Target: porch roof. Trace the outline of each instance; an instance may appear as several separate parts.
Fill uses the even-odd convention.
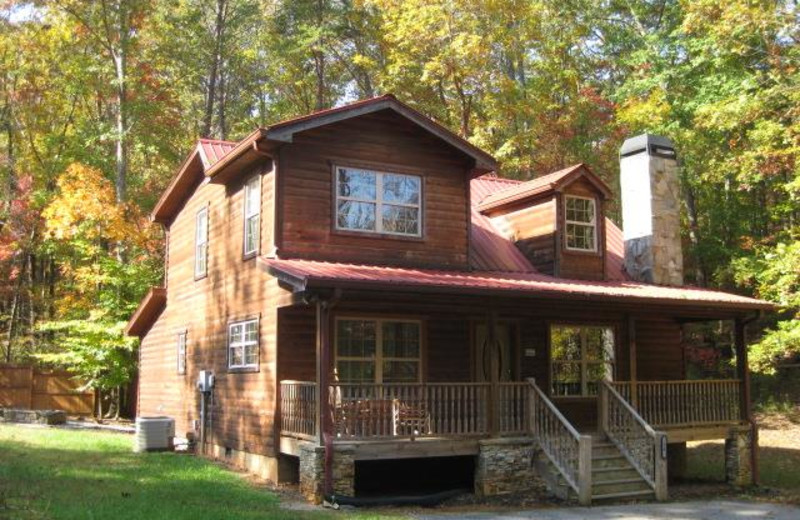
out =
[[[665,304],[738,310],[751,310],[772,309],[772,304],[761,300],[723,292],[689,286],[661,286],[629,281],[590,281],[559,278],[533,272],[457,271],[337,263],[297,259],[281,259],[261,258],[270,273],[290,284],[296,292],[319,288],[343,288],[416,291],[484,295],[530,296],[553,299]]]

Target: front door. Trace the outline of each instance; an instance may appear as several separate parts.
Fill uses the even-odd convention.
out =
[[[515,355],[514,326],[505,322],[497,323],[496,335],[500,344],[499,355],[500,372],[499,381],[513,381],[515,374]],[[476,381],[482,382],[490,380],[491,353],[487,341],[487,325],[484,321],[475,323],[473,338],[474,343],[473,347],[475,372]]]

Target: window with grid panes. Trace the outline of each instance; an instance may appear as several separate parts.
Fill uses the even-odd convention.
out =
[[[421,378],[421,323],[417,321],[388,319],[369,319],[341,318],[336,320],[336,374],[339,382],[366,382],[383,383],[416,382]]]

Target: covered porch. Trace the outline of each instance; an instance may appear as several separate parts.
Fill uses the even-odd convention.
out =
[[[459,456],[475,456],[475,491],[482,494],[513,492],[529,486],[549,467],[559,484],[583,503],[614,494],[599,488],[603,457],[620,457],[659,500],[666,497],[668,451],[680,452],[683,441],[722,438],[738,443],[752,443],[744,327],[758,306],[702,301],[639,300],[593,297],[580,293],[550,295],[546,292],[524,294],[459,288],[455,291],[406,287],[368,287],[362,282],[349,285],[330,282],[311,292],[308,282],[296,287],[294,304],[278,311],[279,445],[283,454],[299,457],[301,488],[305,469],[312,468],[304,488],[312,495],[352,494],[356,461]],[[681,343],[682,323],[723,319],[735,322],[738,372],[734,380],[686,381]],[[385,322],[418,322],[418,344],[408,353],[384,346],[377,336],[362,359],[341,342],[341,321],[374,322],[375,331]],[[582,342],[578,358],[562,358],[553,331],[559,327],[583,338],[598,336],[608,357],[592,358]],[[376,366],[359,373],[343,363],[372,357]],[[398,381],[394,361],[413,366]],[[750,462],[736,481],[750,480]],[[520,464],[512,468],[499,461],[517,458]]]

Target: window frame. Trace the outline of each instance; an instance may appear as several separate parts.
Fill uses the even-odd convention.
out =
[[[373,381],[339,381],[345,383],[354,384],[408,384],[419,383],[423,382],[424,361],[425,329],[423,320],[416,318],[392,317],[383,317],[356,315],[345,315],[334,318],[334,342],[333,346],[334,356],[334,368],[337,372],[336,377],[338,381],[338,361],[369,361],[375,363],[375,377]],[[371,321],[376,323],[376,348],[374,357],[339,356],[339,329],[338,325],[340,321]],[[419,345],[418,356],[414,358],[383,357],[383,324],[392,322],[411,323],[417,324],[419,331]],[[383,365],[384,361],[416,361],[418,368],[416,381],[408,381],[384,383],[383,378]]]
[[[334,231],[347,234],[351,233],[359,235],[386,237],[402,239],[420,240],[424,238],[424,192],[425,176],[419,173],[396,171],[391,171],[360,165],[333,164],[332,171],[333,202],[332,223]],[[339,195],[339,169],[342,169],[376,174],[376,199],[366,199]],[[340,200],[366,203],[375,205],[375,230],[356,229],[339,226],[338,215],[338,208]],[[413,177],[419,180],[419,200],[417,204],[383,201],[383,179],[384,175],[391,175],[405,177]],[[418,225],[416,234],[405,233],[383,230],[382,211],[383,205],[407,208],[414,208],[418,210]]]
[[[547,339],[548,347],[549,381],[548,389],[551,397],[555,399],[595,399],[599,395],[588,393],[587,367],[594,364],[605,365],[610,365],[610,380],[615,381],[617,377],[617,352],[619,332],[617,325],[606,323],[597,323],[553,322],[548,325],[548,334]],[[578,328],[581,332],[581,355],[579,360],[567,361],[553,361],[552,338],[553,329],[559,327]],[[612,361],[592,361],[587,359],[586,348],[586,331],[591,328],[607,329],[611,331],[613,339],[612,344]],[[566,395],[554,393],[554,366],[562,364],[580,364],[581,390],[580,394],[570,394]]]
[[[599,240],[598,211],[598,203],[595,197],[575,195],[565,193],[563,197],[564,235],[564,247],[567,251],[583,253],[597,253]],[[568,199],[586,200],[590,202],[592,206],[592,221],[589,223],[580,221],[570,220],[567,217],[567,203]],[[590,249],[587,248],[573,247],[569,245],[568,230],[569,225],[584,227],[593,229],[593,247]]]
[[[195,237],[194,260],[194,280],[200,280],[208,276],[210,222],[210,214],[208,205],[204,206],[195,213]],[[200,217],[205,215],[205,236],[201,238],[204,242],[200,243],[199,225]],[[203,258],[204,268],[202,272],[198,272],[198,262],[200,258],[198,254],[199,247],[203,247]]]
[[[260,319],[256,317],[229,322],[227,328],[226,347],[227,367],[230,372],[241,371],[258,371],[260,363]],[[252,342],[245,341],[245,334],[247,325],[251,323],[255,323],[256,331],[256,339]],[[255,346],[256,355],[256,359],[255,363],[246,364],[246,354],[248,346]],[[232,342],[232,334],[234,327],[242,327],[242,340],[234,345]],[[242,364],[233,364],[232,350],[235,348],[242,348]]]
[[[243,186],[243,199],[242,204],[243,226],[243,233],[242,252],[244,260],[257,256],[260,249],[260,238],[262,195],[262,183],[260,174],[255,174],[246,179]],[[248,206],[249,196],[251,189],[250,185],[255,181],[258,187],[253,188],[258,194],[258,202],[256,211],[252,214],[248,214]],[[250,251],[247,250],[248,236],[248,222],[254,218],[256,219],[254,249]]]
[[[176,349],[177,353],[177,373],[184,376],[187,372],[187,362],[188,340],[188,336],[187,331],[182,331],[178,333]]]

